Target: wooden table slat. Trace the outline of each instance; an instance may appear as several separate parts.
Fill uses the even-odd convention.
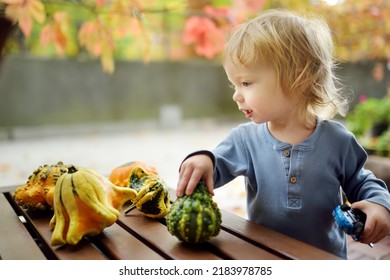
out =
[[[211,239],[209,242],[219,249],[222,253],[231,259],[250,260],[260,259],[263,260],[280,260],[284,258],[273,254],[266,250],[256,246],[241,239],[223,230],[221,230],[218,236]]]
[[[328,252],[282,234],[260,225],[252,223],[235,215],[225,211],[222,211],[223,223],[223,228],[234,234],[235,234],[255,244],[259,244],[261,246],[266,247],[278,254],[283,255],[287,258],[294,259],[321,260],[336,259],[341,259],[338,257]]]
[[[12,207],[4,195],[0,192],[0,224],[1,222],[0,231],[0,259],[21,260],[42,260],[46,258],[35,241],[32,239],[30,234],[24,225],[20,220]]]
[[[109,255],[114,259],[139,260],[157,260],[164,259],[162,256],[147,246],[138,239],[117,224],[113,224],[113,225],[104,229],[103,233],[92,239],[91,240],[98,248],[105,252]]]
[[[143,216],[140,212],[134,209],[125,216],[121,216],[118,222],[125,228],[143,238],[143,242],[148,244],[163,255],[168,259],[188,259],[193,260],[210,259],[222,259],[220,257],[211,252],[208,244],[198,244],[194,246],[189,244],[186,244],[182,242],[178,242],[178,239],[170,234],[166,228],[166,226],[150,218]]]

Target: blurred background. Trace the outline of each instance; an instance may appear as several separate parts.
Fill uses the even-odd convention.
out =
[[[270,8],[283,8],[304,13],[309,13],[324,17],[331,27],[335,43],[335,57],[338,63],[337,73],[351,102],[351,110],[347,118],[342,119],[359,138],[371,154],[387,159],[390,143],[389,125],[390,121],[389,89],[390,84],[390,0],[275,0],[126,0],[74,0],[70,1],[42,0],[0,0],[0,19],[12,19],[13,24],[4,48],[0,73],[0,189],[9,190],[26,182],[28,176],[40,165],[61,161],[89,167],[108,175],[113,168],[130,161],[142,161],[157,168],[161,176],[173,190],[176,186],[179,164],[187,154],[198,149],[212,149],[240,122],[245,121],[231,99],[232,93],[220,62],[224,44],[232,27]],[[239,178],[217,192],[216,199],[222,207],[245,217],[245,196],[242,179]],[[381,125],[379,133],[372,131]]]

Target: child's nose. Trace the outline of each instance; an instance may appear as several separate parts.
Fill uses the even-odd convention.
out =
[[[239,102],[240,103],[244,101],[243,96],[236,90],[234,94],[233,95],[232,99],[236,102]]]

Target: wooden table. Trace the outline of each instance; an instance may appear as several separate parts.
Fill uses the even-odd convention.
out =
[[[236,259],[242,260],[251,259],[279,260],[284,259],[339,259],[337,256],[243,219],[226,211],[222,211],[222,229],[218,236],[203,244],[191,245],[181,242],[167,231],[164,218],[158,220],[145,217],[135,208],[126,215],[122,214],[116,223],[109,227],[104,229],[103,233],[93,238],[85,238],[78,244],[74,246],[58,246],[54,247],[50,245],[51,231],[49,227],[49,222],[52,216],[52,212],[38,213],[28,212],[20,208],[14,201],[10,192],[0,193],[0,259],[16,260],[21,259],[25,260],[32,259],[38,260],[51,259],[78,260],[82,259],[93,260],[117,259],[128,260],[143,260],[176,259],[199,260]]]

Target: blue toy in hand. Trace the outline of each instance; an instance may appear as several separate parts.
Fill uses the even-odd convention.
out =
[[[344,204],[336,207],[333,211],[333,216],[337,224],[343,231],[349,235],[351,235],[354,240],[359,241],[360,239],[360,234],[363,232],[366,219],[366,214],[360,210],[351,208],[348,204]]]

